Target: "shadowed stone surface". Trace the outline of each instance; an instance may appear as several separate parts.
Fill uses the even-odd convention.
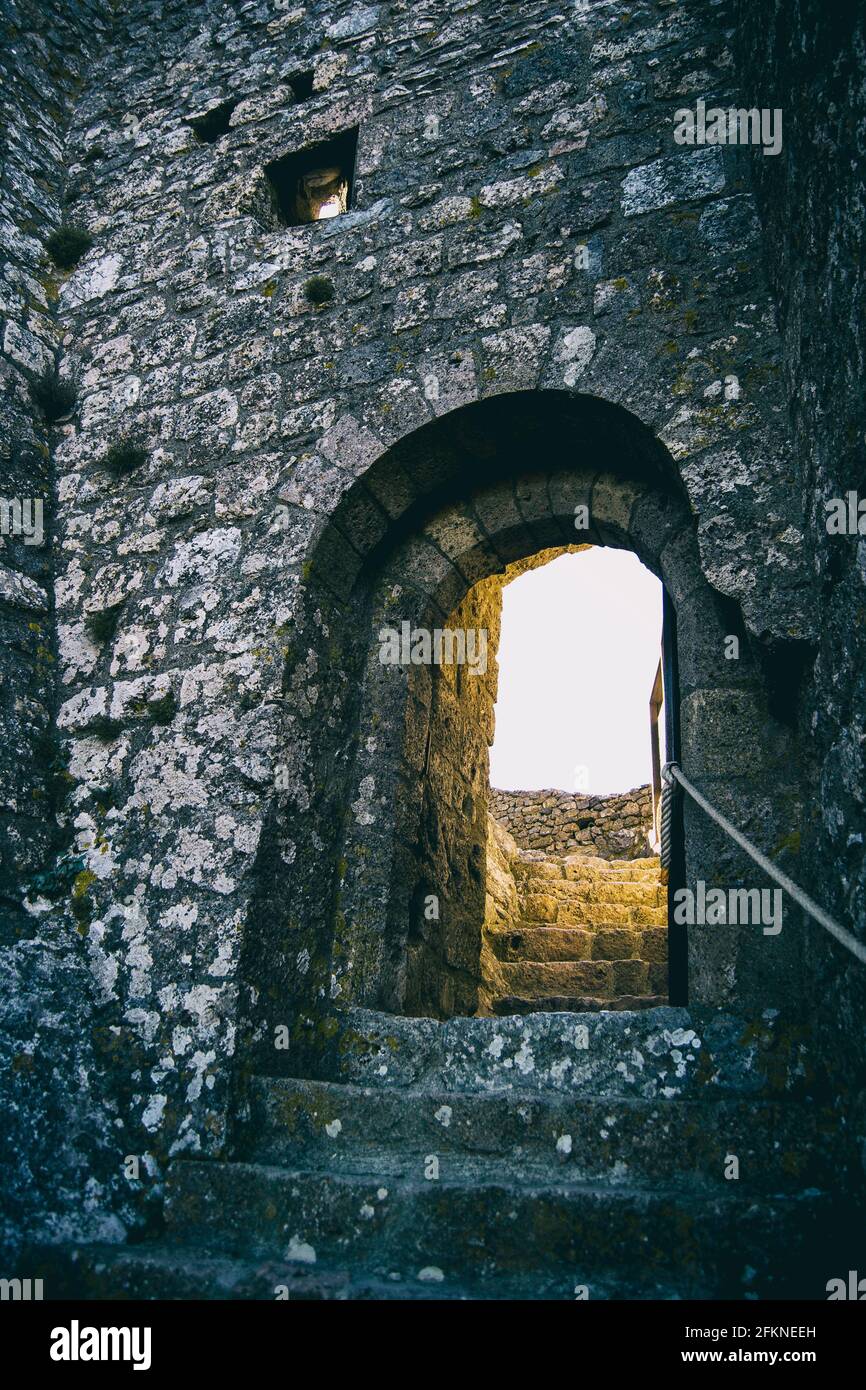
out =
[[[137,1250],[87,1248],[33,1253],[34,1269],[45,1270],[52,1290],[90,1297],[136,1289],[140,1296],[276,1298],[284,1288],[311,1298],[420,1297],[422,1283],[441,1285],[432,1296],[474,1298],[568,1298],[586,1283],[590,1297],[819,1297],[825,1264],[844,1257],[846,1214],[832,1197],[840,1150],[834,1112],[797,1100],[787,1081],[802,1068],[801,1044],[779,1021],[768,1017],[755,1029],[722,1014],[694,1022],[685,1010],[657,1009],[638,1015],[540,1015],[504,1020],[407,1020],[360,1011],[333,1022],[320,1066],[339,1080],[257,1079],[252,1087],[237,1159],[230,1163],[177,1161],[168,1172],[165,1239]],[[728,1180],[733,1150],[742,1169],[736,1190]]]

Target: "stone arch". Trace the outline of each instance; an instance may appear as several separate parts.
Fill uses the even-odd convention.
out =
[[[783,774],[791,733],[774,722],[738,611],[708,584],[702,571],[694,520],[671,457],[649,429],[627,411],[598,398],[556,392],[517,392],[463,407],[430,423],[365,462],[354,479],[334,474],[335,506],[315,535],[304,571],[304,601],[285,676],[296,706],[309,712],[288,716],[285,745],[294,761],[277,803],[270,843],[289,873],[266,874],[256,946],[256,992],[286,992],[301,1011],[326,999],[402,1011],[407,1005],[407,920],[420,880],[404,872],[405,856],[417,837],[423,778],[423,682],[411,687],[406,671],[381,667],[375,635],[386,614],[423,626],[442,626],[476,584],[502,572],[508,563],[576,540],[630,549],[662,580],[676,613],[679,631],[683,761],[690,773],[764,847],[797,813],[795,788]],[[752,928],[719,927],[694,933],[688,944],[692,1002],[765,1004],[785,992],[789,1000],[797,950],[789,936],[771,954]],[[738,854],[689,807],[685,808],[686,881],[752,882]],[[738,662],[724,660],[724,638],[734,631],[743,638]],[[588,507],[589,531],[575,532],[575,508]],[[416,1012],[448,1012],[448,1007],[416,1007]]]

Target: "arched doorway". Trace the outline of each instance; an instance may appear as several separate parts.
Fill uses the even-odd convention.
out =
[[[740,617],[708,584],[701,570],[694,523],[671,457],[650,431],[620,406],[563,392],[522,392],[468,405],[417,430],[351,476],[334,468],[335,507],[316,538],[305,567],[302,619],[291,641],[285,680],[308,701],[309,720],[294,714],[286,731],[287,759],[300,747],[313,774],[299,770],[277,808],[270,839],[279,872],[265,875],[249,978],[259,998],[290,1000],[301,1010],[333,1003],[443,1016],[474,1011],[483,891],[486,769],[483,708],[461,711],[461,701],[485,702],[483,681],[448,691],[447,746],[439,737],[430,666],[380,662],[382,630],[494,627],[498,578],[514,561],[579,542],[632,549],[665,586],[671,651],[675,618],[678,665],[674,674],[685,764],[718,803],[764,844],[778,822],[791,825],[792,795],[779,776],[791,738],[769,715],[762,683],[744,640],[738,662],[725,661],[725,642]],[[689,997],[693,1002],[766,1006],[791,987],[798,947],[787,937],[771,955],[752,928],[723,926],[692,933],[688,943]],[[691,879],[737,883],[743,862],[687,807],[681,831],[681,871]],[[444,899],[434,946],[418,934],[418,906],[433,892]]]

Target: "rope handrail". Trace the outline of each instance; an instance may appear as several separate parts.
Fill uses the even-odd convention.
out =
[[[844,927],[839,924],[747,839],[738,829],[701,794],[684,773],[676,761],[667,762],[662,771],[662,780],[668,793],[662,815],[662,841],[666,842],[663,859],[669,858],[669,839],[671,812],[670,803],[674,782],[678,782],[691,798],[808,914],[821,925],[862,963],[866,964],[866,946]]]

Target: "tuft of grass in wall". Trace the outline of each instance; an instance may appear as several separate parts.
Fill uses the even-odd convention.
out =
[[[335,289],[333,283],[328,277],[317,275],[307,280],[304,286],[304,294],[308,301],[317,306],[330,302],[335,296]]]
[[[142,441],[130,436],[124,436],[111,446],[102,457],[101,464],[114,477],[126,476],[145,464],[148,458],[148,451]]]
[[[68,417],[74,408],[77,398],[77,388],[73,382],[60,379],[56,372],[49,371],[37,380],[32,387],[32,395],[48,423],[55,423]]]
[[[77,265],[83,256],[93,246],[93,238],[83,229],[71,224],[63,224],[47,238],[46,249],[53,262],[62,269],[71,270]]]
[[[163,698],[148,703],[148,712],[153,722],[158,725],[165,726],[171,724],[177,712],[177,702],[173,693],[169,691]]]
[[[112,640],[115,634],[123,604],[116,604],[108,608],[89,614],[86,619],[86,629],[93,642],[98,645],[102,645]]]
[[[103,716],[95,718],[88,726],[87,732],[105,743],[111,742],[121,735],[123,727],[122,722]]]

